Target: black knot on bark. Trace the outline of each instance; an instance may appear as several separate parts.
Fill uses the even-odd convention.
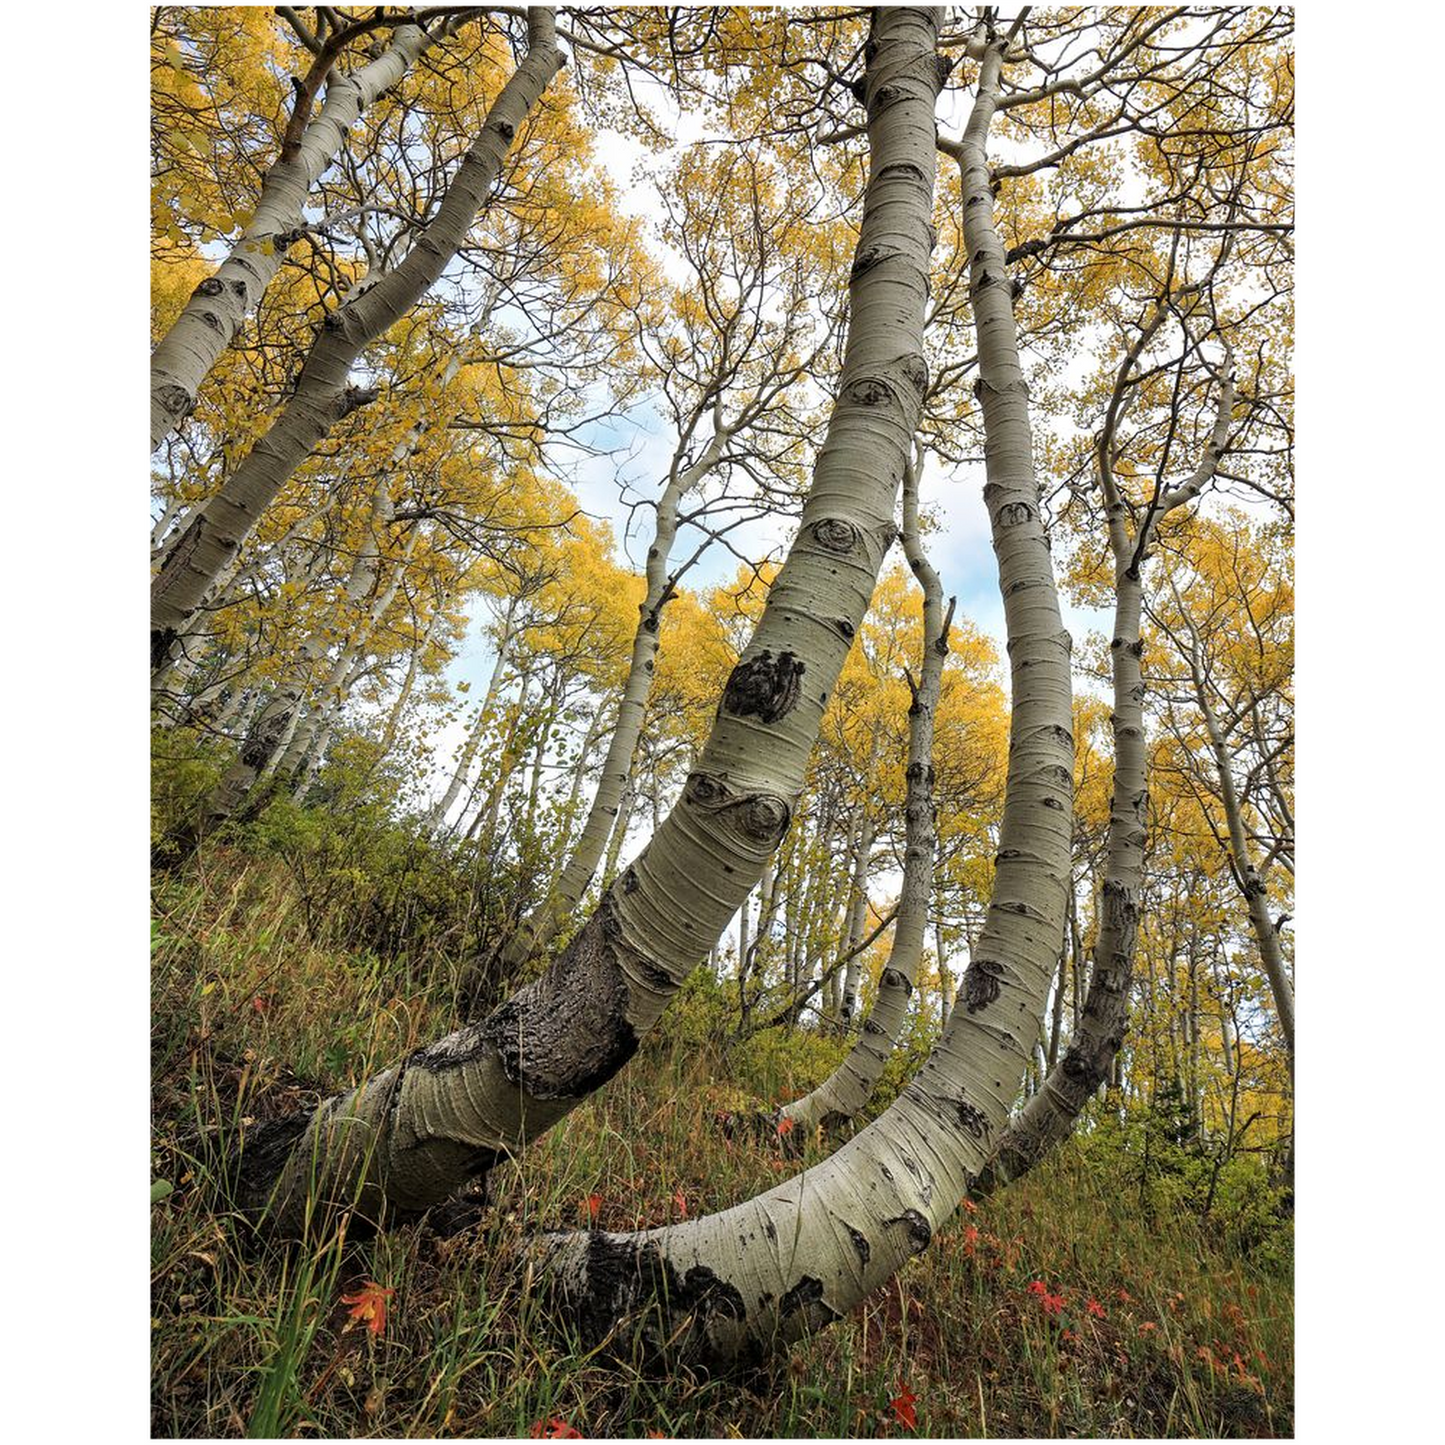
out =
[[[224,289],[222,281],[215,277],[211,277],[202,281],[195,289],[195,295],[209,297],[221,295]]]
[[[839,1318],[839,1312],[825,1301],[823,1283],[815,1277],[803,1276],[798,1283],[785,1293],[779,1303],[780,1315],[784,1318],[802,1311],[811,1328],[820,1328]]]
[[[917,1210],[909,1209],[901,1215],[885,1221],[885,1227],[900,1225],[904,1227],[906,1241],[910,1254],[916,1255],[926,1249],[931,1241],[932,1231],[927,1219]]]
[[[920,395],[927,389],[928,371],[926,359],[921,355],[915,354],[905,357],[902,361],[900,368],[905,378]]]
[[[1000,526],[1005,527],[1011,527],[1021,525],[1033,519],[1036,514],[1034,509],[1027,503],[1018,501],[1005,504],[999,510],[997,519]]]
[[[790,822],[790,809],[785,801],[773,795],[759,794],[750,798],[742,814],[742,828],[749,836],[760,842],[772,843],[783,836]]]
[[[765,724],[775,723],[794,709],[801,696],[801,681],[806,665],[789,651],[783,651],[774,659],[770,650],[765,649],[753,658],[740,662],[732,671],[723,697],[723,710],[736,717],[756,716]]]
[[[157,389],[156,397],[166,411],[178,417],[188,414],[194,408],[194,397],[183,387],[176,384],[167,384]]]
[[[998,999],[1001,991],[1001,981],[1004,975],[1004,965],[991,960],[975,959],[969,965],[964,974],[961,987],[967,1012],[971,1014],[980,1012]]]
[[[729,790],[717,779],[705,773],[696,773],[690,779],[687,788],[687,795],[691,801],[705,807],[713,808],[727,801],[731,796]]]
[[[850,280],[855,280],[869,271],[886,258],[896,253],[876,243],[859,249],[850,269]]]
[[[846,390],[846,399],[853,404],[868,407],[889,403],[895,400],[893,389],[885,380],[875,377],[865,377],[852,382]]]
[[[345,389],[338,401],[338,413],[341,418],[348,416],[353,412],[375,401],[380,396],[380,389],[376,387],[356,387],[352,386]]]
[[[859,531],[853,523],[838,517],[825,517],[813,525],[812,532],[813,538],[820,547],[837,555],[845,555],[853,551],[859,544]],[[852,623],[848,622],[848,635],[852,636]]]
[[[890,967],[883,970],[880,980],[880,987],[902,988],[906,998],[912,995],[912,984],[904,974],[897,970]]]
[[[494,123],[494,129],[505,141],[509,142],[515,137],[515,126],[505,120],[499,120]]]
[[[987,1141],[991,1134],[991,1125],[981,1109],[964,1099],[960,1099],[957,1106],[959,1125],[976,1140]]]

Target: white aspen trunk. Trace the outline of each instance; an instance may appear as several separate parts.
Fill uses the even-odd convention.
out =
[[[611,886],[617,875],[621,854],[635,805],[636,789],[630,779],[619,801],[618,811],[611,834],[602,873],[602,887],[604,891]]]
[[[514,714],[501,748],[497,765],[485,801],[463,836],[465,840],[477,836],[486,840],[485,846],[490,847],[495,837],[499,820],[501,803],[508,783],[522,762],[524,748],[518,748],[518,738],[532,681],[531,674],[524,673]],[[467,811],[469,804],[464,806],[453,831]]]
[[[1294,994],[1276,929],[1269,913],[1267,885],[1252,860],[1230,759],[1228,742],[1212,708],[1196,652],[1191,654],[1190,663],[1197,699],[1208,731],[1215,762],[1220,797],[1227,823],[1231,860],[1248,912],[1283,1033],[1291,1077],[1294,1070]]]
[[[1199,467],[1181,486],[1163,492],[1137,538],[1129,536],[1128,508],[1113,479],[1109,455],[1111,432],[1107,423],[1099,446],[1099,475],[1115,569],[1115,618],[1110,650],[1113,691],[1114,776],[1092,972],[1079,1024],[1061,1061],[1049,1071],[1043,1086],[1000,1138],[984,1187],[1020,1177],[1071,1132],[1082,1110],[1108,1078],[1124,1037],[1133,971],[1148,820],[1148,754],[1143,712],[1142,569],[1159,518],[1194,500],[1213,475],[1226,445],[1234,393],[1231,366],[1227,357],[1214,426]],[[1123,363],[1116,399],[1131,368],[1167,312],[1161,304]]]
[[[748,955],[749,943],[749,911],[751,894],[744,897],[739,910],[737,924],[737,963],[738,977],[742,977],[744,961]]]
[[[729,436],[728,428],[718,425],[700,459],[685,469],[675,463],[657,505],[657,520],[645,567],[646,589],[616,719],[594,799],[579,838],[554,887],[521,923],[502,953],[503,971],[515,972],[548,943],[564,919],[575,909],[592,881],[616,821],[623,792],[635,768],[636,753],[652,685],[663,608],[670,596],[668,564],[678,525],[678,512],[682,499],[707,476],[722,455]]]
[[[330,646],[337,629],[330,625],[313,629],[304,642],[290,682],[278,688],[260,714],[247,741],[208,802],[203,832],[233,815],[253,788],[268,781],[276,772],[281,761],[296,740],[307,690],[314,684],[313,674]],[[382,478],[374,492],[366,539],[357,555],[338,610],[348,620],[376,585],[380,544],[377,531],[389,523],[393,510],[389,492],[389,479]],[[342,631],[350,630],[349,620],[342,625]]]
[[[813,1091],[777,1111],[777,1128],[836,1128],[854,1118],[871,1097],[902,1028],[923,952],[934,863],[933,748],[934,722],[946,657],[952,609],[944,616],[941,582],[923,552],[919,525],[917,471],[911,466],[905,477],[903,539],[908,560],[919,582],[924,598],[922,662],[910,712],[905,805],[905,855],[899,907],[887,966],[882,970],[877,997],[851,1050],[833,1073]],[[871,822],[863,821],[860,855],[866,860],[871,843]],[[856,937],[850,936],[850,947],[857,951],[862,938],[861,920]]]
[[[868,900],[867,884],[868,870],[875,834],[874,822],[864,807],[860,823],[852,876],[845,947],[851,955],[843,976],[841,994],[837,1011],[838,1020],[842,1028],[848,1029],[856,1006],[861,962],[857,947],[865,932]],[[893,947],[897,947],[897,933]],[[875,753],[877,733],[875,728]]]
[[[439,600],[409,657],[406,671],[396,699],[388,714],[387,721],[378,744],[377,763],[383,760],[394,745],[405,709],[415,685],[416,676],[420,668],[423,655],[433,636],[441,613],[441,606]]]
[[[936,95],[947,67],[936,64],[937,10],[878,10],[865,81],[872,158],[850,291],[850,323],[838,392],[796,538],[775,580],[752,638],[730,676],[710,736],[675,808],[555,962],[488,1017],[440,1041],[303,1117],[255,1130],[242,1158],[241,1196],[283,1230],[302,1231],[316,1206],[351,1207],[364,1217],[428,1207],[537,1137],[619,1070],[732,918],[788,827],[828,702],[894,536],[893,511],[928,381],[921,342],[931,249]],[[1044,665],[1028,635],[1016,644],[1025,699],[1061,659],[1063,718],[1070,708],[1067,670],[1029,458],[1025,417],[1023,457],[1004,457],[1005,472],[1023,468],[1032,524],[1010,527],[1001,552],[1006,582],[1046,580],[1053,621]],[[1015,793],[1037,800],[1039,747],[1027,733],[1014,751]],[[1051,832],[1015,817],[1011,834],[1021,873],[1031,879],[1039,866],[1027,859]],[[1001,948],[1035,924],[1010,912],[998,939]],[[1046,610],[1016,596],[1014,620]],[[1025,701],[1017,715],[1038,731],[1039,709]],[[1052,762],[1062,746],[1050,733],[1044,745]],[[1068,836],[1067,782],[1060,815]],[[1006,505],[1016,483],[999,481]]]
[[[606,706],[590,710],[589,720],[577,756],[571,765],[571,778],[566,801],[561,811],[564,822],[565,833],[560,843],[548,885],[549,894],[555,892],[571,840],[571,820],[575,814],[583,783],[594,751],[603,731]],[[609,819],[609,831],[613,821]]]
[[[961,997],[933,1054],[887,1112],[816,1167],[734,1208],[666,1228],[625,1235],[596,1232],[550,1238],[539,1250],[584,1337],[608,1330],[663,1295],[661,1337],[670,1356],[725,1363],[757,1358],[843,1316],[927,1246],[984,1166],[1023,1076],[1062,941],[1072,833],[1071,696],[1068,638],[1062,626],[1034,472],[1028,410],[1002,245],[994,225],[985,141],[997,102],[1002,38],[990,41],[982,58],[977,100],[958,152],[963,172],[963,222],[979,348],[985,430],[986,502],[999,566],[1014,690],[1009,765],[994,892]],[[866,98],[877,175],[895,163],[886,147],[884,122],[906,110],[926,139],[933,130],[931,108],[923,104],[939,12],[900,7],[875,9]]]
[[[375,398],[376,391],[347,386],[351,368],[366,347],[402,318],[431,287],[460,245],[494,186],[513,139],[563,61],[555,39],[554,11],[536,5],[528,8],[528,53],[491,106],[482,129],[461,163],[435,215],[396,268],[328,315],[303,365],[291,398],[267,431],[183,533],[153,581],[151,595],[153,688],[165,677],[176,640],[226,564],[235,556],[266,507],[342,416]]]
[[[364,669],[364,653],[376,629],[392,606],[420,534],[414,527],[409,534],[402,553],[393,566],[386,587],[376,589],[381,566],[375,532],[368,538],[363,554],[367,562],[366,591],[375,591],[372,601],[350,627],[318,688],[313,690],[313,701],[285,750],[278,757],[273,771],[283,778],[293,778],[312,751],[312,744],[323,727],[329,731],[331,722],[345,702],[351,687]],[[378,528],[389,524],[395,511],[384,484],[377,494],[375,521]],[[359,608],[366,594],[352,591],[347,597],[353,611]]]
[[[513,599],[508,606],[497,641],[494,665],[475,721],[468,735],[446,790],[427,813],[424,826],[429,831],[435,831],[441,827],[466,783],[475,757],[492,719],[492,714],[509,658],[517,600]]]
[[[336,158],[359,114],[404,77],[433,39],[418,25],[398,25],[384,54],[349,75],[330,71],[322,110],[309,122],[293,156],[282,151],[263,179],[254,214],[217,270],[199,285],[171,328],[155,347],[151,359],[151,450],[155,450],[194,407],[199,388],[278,272],[304,220],[304,210],[310,190]]]
[[[953,1007],[955,994],[953,977],[947,963],[947,957],[944,943],[942,922],[935,922],[934,935],[940,993],[940,1029],[946,1027]]]

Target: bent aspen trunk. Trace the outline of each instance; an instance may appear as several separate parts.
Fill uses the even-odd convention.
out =
[[[731,919],[788,827],[827,703],[894,536],[893,513],[927,382],[922,340],[932,234],[935,96],[943,78],[935,62],[936,11],[881,9],[866,74],[872,161],[850,289],[850,325],[839,388],[795,541],[772,586],[753,636],[728,680],[710,736],[676,806],[550,969],[492,1013],[306,1115],[254,1131],[241,1157],[241,1198],[284,1230],[297,1231],[328,1205],[354,1208],[368,1218],[431,1206],[549,1128],[621,1068]]]
[[[903,539],[907,556],[924,594],[922,663],[910,713],[905,809],[905,854],[901,893],[892,944],[875,1001],[849,1054],[820,1086],[779,1110],[775,1119],[779,1131],[840,1126],[853,1118],[869,1100],[898,1039],[922,957],[931,889],[935,843],[932,793],[934,721],[948,646],[949,617],[944,617],[941,582],[923,553],[918,518],[917,472],[911,465],[905,478]]]
[[[1108,1079],[1125,1034],[1138,928],[1138,892],[1143,874],[1148,818],[1148,755],[1143,708],[1141,567],[1160,517],[1194,500],[1214,473],[1225,448],[1233,398],[1232,372],[1226,364],[1214,427],[1203,460],[1189,480],[1165,493],[1138,538],[1129,536],[1127,506],[1115,487],[1106,454],[1108,437],[1101,443],[1100,476],[1115,567],[1116,603],[1111,655],[1115,765],[1093,968],[1079,1027],[1058,1065],[1050,1069],[1042,1086],[1002,1136],[984,1184],[989,1187],[1021,1176],[1071,1133],[1086,1104]]]
[[[716,1366],[757,1358],[841,1317],[928,1245],[935,1229],[950,1216],[989,1157],[1024,1072],[1062,941],[1072,827],[1072,755],[1069,641],[1062,624],[1034,472],[1028,411],[1002,246],[994,225],[985,140],[997,102],[1003,40],[991,40],[982,61],[978,97],[958,151],[964,175],[964,223],[982,378],[988,510],[1003,592],[1014,698],[1009,764],[995,885],[977,949],[947,1029],[931,1057],[889,1110],[823,1163],[740,1206],[670,1227],[625,1236],[599,1232],[550,1238],[539,1249],[583,1336],[605,1334],[636,1311],[666,1301],[662,1340],[669,1354]],[[938,12],[881,7],[875,15],[867,91],[870,135],[880,164],[881,121],[903,110],[932,70]]]

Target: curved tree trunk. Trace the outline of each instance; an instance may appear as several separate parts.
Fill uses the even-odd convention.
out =
[[[340,418],[376,397],[375,390],[347,386],[351,368],[365,347],[405,316],[438,278],[491,193],[513,139],[563,60],[555,40],[554,11],[535,5],[528,8],[529,52],[491,106],[481,131],[461,163],[436,214],[397,267],[326,317],[284,409],[223,485],[183,531],[153,581],[151,595],[153,689],[165,680],[176,642],[217,577],[253,530],[259,516]]]
[[[1008,773],[995,886],[976,953],[947,1029],[931,1057],[887,1112],[818,1166],[732,1209],[666,1228],[625,1235],[598,1232],[552,1237],[539,1248],[584,1338],[604,1334],[639,1308],[661,1307],[668,1353],[718,1364],[755,1358],[843,1316],[926,1246],[984,1166],[1022,1078],[1062,941],[1072,827],[1071,689],[1068,634],[1063,629],[1033,466],[1028,410],[1002,245],[994,225],[985,139],[997,103],[1002,37],[984,51],[976,103],[959,150],[964,174],[963,220],[979,346],[988,484],[985,493],[1004,599],[1014,698]],[[866,97],[878,179],[894,161],[884,148],[886,123],[906,112],[926,145],[932,138],[933,44],[940,12],[897,8],[875,9]]]
[[[1141,568],[1159,518],[1195,499],[1213,475],[1227,442],[1234,388],[1227,362],[1211,438],[1199,467],[1183,485],[1163,493],[1138,538],[1129,536],[1127,505],[1116,489],[1107,453],[1113,439],[1107,423],[1100,446],[1100,476],[1115,567],[1116,602],[1111,654],[1115,764],[1094,963],[1079,1028],[1061,1060],[1001,1138],[984,1184],[990,1187],[1021,1176],[1070,1133],[1085,1105],[1108,1079],[1125,1032],[1138,926],[1138,892],[1143,870],[1148,818],[1147,744],[1144,725],[1141,622],[1143,605]],[[1126,357],[1116,398],[1122,394],[1122,383],[1153,331],[1147,326],[1137,346]]]
[[[934,722],[948,646],[952,608],[944,615],[941,582],[923,552],[918,517],[917,471],[911,466],[905,478],[903,539],[907,557],[923,591],[923,653],[920,674],[911,705],[905,807],[905,857],[897,919],[887,966],[883,970],[876,999],[850,1052],[820,1086],[776,1112],[778,1130],[838,1127],[852,1119],[869,1100],[897,1041],[917,976],[924,945],[935,850],[932,761]]]
[[[201,282],[175,322],[153,350],[151,361],[151,448],[153,452],[194,407],[199,388],[283,264],[288,249],[303,224],[309,190],[333,162],[358,116],[388,89],[397,84],[431,44],[433,38],[418,25],[399,25],[382,56],[348,75],[331,70],[327,78],[325,102],[295,147],[286,144],[264,177],[254,214],[217,270]]]
[[[935,97],[942,78],[935,61],[936,11],[880,9],[866,75],[872,162],[850,292],[850,324],[839,389],[795,542],[773,584],[755,632],[728,681],[710,736],[676,806],[550,969],[489,1015],[304,1116],[252,1132],[241,1162],[240,1196],[282,1230],[301,1231],[319,1208],[352,1207],[368,1218],[433,1205],[551,1126],[621,1068],[735,913],[788,827],[826,707],[894,536],[893,512],[928,380],[921,346],[930,249]],[[1047,568],[1024,420],[1023,455],[1003,462],[1024,477],[995,484],[990,505],[1009,513],[1017,487],[1028,493],[1029,524],[1010,528],[1004,575],[1026,585]],[[1067,662],[1050,581],[1050,654],[1064,658],[1063,707],[1068,710]],[[1038,748],[1025,737],[1014,757],[1030,778],[1039,768]],[[1015,820],[1013,834],[1021,859],[1033,849],[1035,828]],[[1020,588],[1011,604],[1016,614],[1041,611]],[[1022,550],[1029,553],[1028,577],[1017,576]],[[1022,391],[1013,390],[1006,404],[1023,407]],[[1046,665],[1029,670],[1029,680],[1050,675]],[[1026,637],[1019,658],[1036,661]],[[1050,731],[1043,746],[1059,751]]]

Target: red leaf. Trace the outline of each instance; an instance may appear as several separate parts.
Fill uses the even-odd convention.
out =
[[[917,1430],[916,1402],[918,1397],[900,1380],[900,1393],[889,1401],[889,1405],[897,1421],[910,1430]]]
[[[354,1306],[349,1313],[351,1321],[364,1321],[373,1336],[380,1336],[385,1329],[388,1300],[396,1293],[393,1289],[383,1287],[368,1279],[356,1293],[341,1296],[341,1303]]]
[[[554,1416],[545,1421],[534,1422],[528,1431],[530,1438],[561,1439],[571,1439],[584,1438],[581,1433],[570,1424],[559,1417]]]

